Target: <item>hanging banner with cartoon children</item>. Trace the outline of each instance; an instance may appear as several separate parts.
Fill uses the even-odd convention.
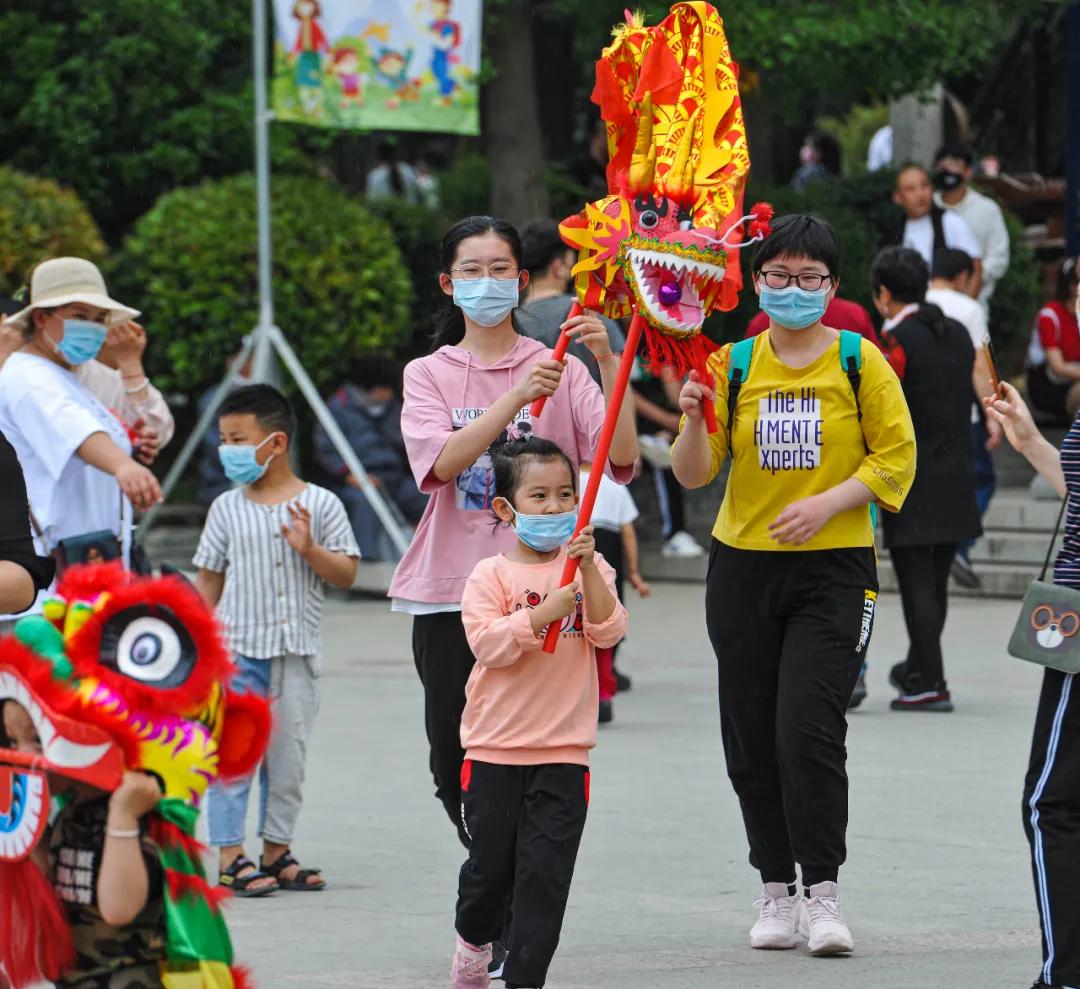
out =
[[[320,126],[370,130],[408,130],[479,134],[478,93],[482,0],[274,0],[275,48],[272,100],[276,119]]]

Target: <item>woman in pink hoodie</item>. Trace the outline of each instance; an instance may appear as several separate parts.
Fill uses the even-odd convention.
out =
[[[553,361],[551,349],[516,332],[512,313],[530,276],[521,267],[521,240],[511,224],[489,217],[470,217],[456,223],[442,242],[440,286],[452,304],[441,315],[432,353],[406,366],[401,425],[411,467],[420,489],[431,496],[410,548],[398,566],[390,588],[393,610],[413,615],[413,656],[425,693],[425,725],[431,750],[430,765],[438,796],[466,848],[470,842],[461,822],[461,770],[464,754],[459,736],[466,684],[475,662],[460,618],[464,584],[478,561],[510,549],[516,541],[512,530],[492,528],[490,511],[495,492],[491,450],[527,434],[552,440],[571,457],[575,467],[592,459],[618,365],[602,321],[589,311],[566,322],[565,329],[588,347],[602,369],[603,394],[579,360]],[[632,403],[624,401],[610,451],[610,470],[615,480],[627,484],[632,477],[637,448]],[[528,410],[532,400],[547,397],[543,415],[533,421]]]

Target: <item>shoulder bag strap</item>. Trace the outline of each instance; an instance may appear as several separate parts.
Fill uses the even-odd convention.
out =
[[[1039,578],[1039,582],[1045,582],[1046,576],[1049,569],[1053,552],[1069,501],[1069,496],[1067,492],[1062,502],[1061,508],[1055,526],[1048,548],[1046,556]]]

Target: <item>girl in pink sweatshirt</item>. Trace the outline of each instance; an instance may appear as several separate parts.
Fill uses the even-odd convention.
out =
[[[470,217],[455,224],[442,240],[440,285],[447,298],[432,354],[409,363],[405,371],[401,430],[417,485],[431,497],[409,549],[397,568],[390,589],[394,610],[413,615],[413,655],[425,694],[425,724],[431,751],[430,764],[438,796],[467,848],[469,840],[461,825],[460,773],[463,756],[459,732],[467,682],[475,661],[461,622],[461,601],[466,581],[477,562],[514,546],[513,532],[492,529],[490,512],[494,495],[493,453],[513,438],[532,435],[548,438],[566,452],[575,466],[592,458],[605,415],[605,397],[614,385],[617,366],[603,322],[590,312],[564,323],[567,332],[586,345],[598,362],[604,386],[603,394],[579,359],[554,362],[550,348],[517,333],[512,313],[529,276],[521,267],[521,241],[513,226],[490,217]],[[624,402],[610,453],[610,470],[616,482],[629,483],[637,453],[632,402]],[[532,400],[548,395],[543,415],[534,420],[528,412]]]
[[[460,872],[456,918],[457,942],[452,968],[453,989],[486,989],[493,942],[502,935],[509,949],[501,974],[509,989],[542,988],[558,941],[587,810],[589,791],[588,753],[596,741],[598,690],[595,648],[612,646],[624,636],[628,618],[616,594],[614,570],[597,553],[590,526],[568,544],[577,520],[576,469],[568,456],[551,441],[533,438],[509,444],[496,454],[494,513],[500,524],[513,530],[518,540],[506,553],[479,561],[468,580],[462,600],[462,621],[477,662],[467,684],[461,738],[466,754],[461,775],[464,826],[471,840],[470,853]],[[554,621],[561,625],[558,647],[551,656],[542,650],[545,628]],[[567,555],[579,561],[578,579],[564,589],[558,585]],[[507,903],[512,903],[512,928],[503,930]]]

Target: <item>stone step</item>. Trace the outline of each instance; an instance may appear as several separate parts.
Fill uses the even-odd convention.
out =
[[[1016,564],[1025,567],[1032,566],[1041,566],[1046,557],[1049,543],[1050,532],[1026,530],[1012,531],[998,529],[989,531],[976,542],[970,554],[971,561],[977,565],[984,563]],[[879,530],[878,547],[880,555],[887,555]],[[1060,536],[1055,545],[1055,554],[1060,545]]]

